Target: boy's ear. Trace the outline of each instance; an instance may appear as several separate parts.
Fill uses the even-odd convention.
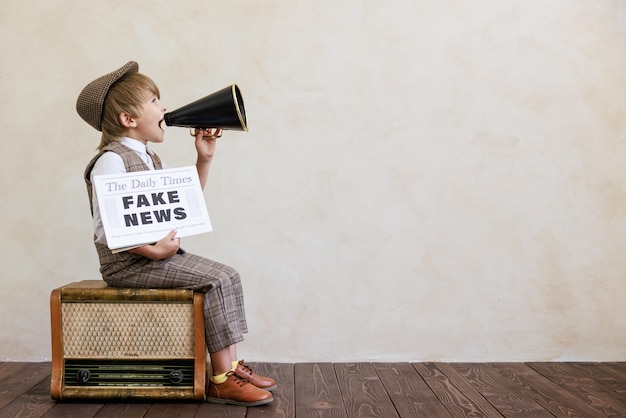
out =
[[[119,118],[121,125],[126,128],[132,128],[136,127],[136,122],[133,117],[130,114],[122,112],[124,113],[120,113]]]

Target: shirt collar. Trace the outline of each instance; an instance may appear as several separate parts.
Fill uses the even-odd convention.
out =
[[[127,137],[121,137],[120,139],[120,143],[137,152],[138,152],[151,155],[152,153],[148,147],[146,145],[139,141],[135,139]]]

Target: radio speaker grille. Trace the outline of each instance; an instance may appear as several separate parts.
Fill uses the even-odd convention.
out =
[[[151,303],[62,303],[62,316],[64,335],[64,352],[66,358],[192,358],[194,354],[193,326],[185,326],[185,324],[193,324],[193,304],[149,302]]]

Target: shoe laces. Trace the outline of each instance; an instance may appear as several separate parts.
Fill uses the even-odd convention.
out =
[[[249,380],[243,377],[231,370],[226,375],[227,377],[231,376],[235,377],[234,378],[235,383],[241,387],[249,383]]]
[[[240,366],[248,373],[252,376],[254,374],[252,369],[251,368],[251,367],[244,363],[244,360],[240,360],[239,363]]]

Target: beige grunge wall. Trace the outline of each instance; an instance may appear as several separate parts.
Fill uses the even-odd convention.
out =
[[[244,95],[251,131],[226,133],[221,140],[205,196],[215,231],[183,240],[183,248],[236,266],[244,278],[250,334],[239,350],[248,361],[387,361],[626,360],[626,2],[622,0],[490,0],[286,1],[152,1],[79,2],[66,0],[0,1],[0,185],[1,199],[0,362],[49,360],[49,296],[52,289],[73,281],[99,278],[82,170],[98,145],[98,134],[76,116],[73,103],[85,83],[134,59],[160,86],[163,100],[171,110],[236,81]],[[194,164],[195,154],[187,129],[167,128],[166,143],[154,147],[170,167]]]

